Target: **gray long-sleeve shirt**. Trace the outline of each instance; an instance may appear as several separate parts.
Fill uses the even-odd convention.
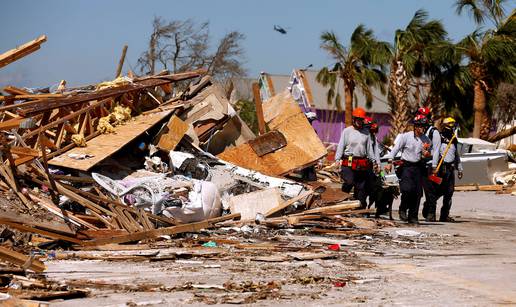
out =
[[[385,156],[389,159],[393,159],[400,150],[402,152],[401,159],[407,161],[415,163],[421,161],[422,157],[424,143],[431,144],[430,139],[424,134],[419,137],[416,137],[413,131],[411,131],[399,135],[396,139],[395,145],[391,151]]]
[[[343,156],[350,156],[357,157],[368,158],[373,161],[376,161],[371,142],[370,134],[368,129],[362,129],[358,130],[351,126],[345,128],[342,132],[335,156],[335,160],[342,160]]]
[[[371,138],[372,146],[376,163],[378,164],[376,165],[381,165],[380,156],[380,148],[378,140],[377,140],[375,135],[371,134],[370,136]]]
[[[439,132],[435,127],[431,126],[432,127],[429,127],[426,133],[425,133],[431,141],[432,145],[432,159],[431,163],[433,168],[437,166],[440,156],[439,149],[441,146],[441,136]],[[432,135],[429,135],[432,130]]]
[[[463,168],[458,150],[457,149],[456,144],[452,144],[449,149],[443,160],[446,163],[454,163],[455,167],[460,171],[462,172]],[[440,151],[439,152],[440,156],[444,156],[443,155],[446,150],[447,144],[443,142],[440,147]]]

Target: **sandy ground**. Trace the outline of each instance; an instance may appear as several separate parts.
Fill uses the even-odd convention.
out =
[[[105,290],[96,290],[95,295],[89,298],[54,302],[52,306],[174,306],[186,304],[201,305],[211,303],[226,304],[252,302],[259,306],[281,305],[290,306],[351,305],[441,306],[445,305],[480,306],[504,304],[516,305],[516,197],[508,195],[497,195],[492,192],[460,192],[455,194],[452,215],[458,219],[457,223],[424,223],[414,227],[384,228],[379,235],[371,236],[366,235],[349,241],[344,238],[325,237],[317,250],[324,254],[325,244],[332,241],[342,243],[343,248],[335,259],[320,259],[304,261],[263,262],[253,261],[260,252],[252,255],[239,255],[226,248],[219,257],[198,259],[152,262],[135,262],[77,261],[65,260],[48,262],[48,278],[60,281],[84,279],[124,284],[157,283],[167,286],[194,284],[205,284],[221,285],[229,282],[241,287],[262,281],[272,283],[262,292],[233,291],[210,289],[190,289],[186,291],[136,292]],[[292,236],[292,244],[304,244],[302,238]],[[346,281],[343,287],[336,286],[339,280]],[[316,241],[322,237],[312,237],[311,241]],[[278,288],[273,282],[282,282]]]

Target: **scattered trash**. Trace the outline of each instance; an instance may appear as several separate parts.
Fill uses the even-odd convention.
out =
[[[338,251],[340,250],[340,245],[338,244],[331,244],[333,245],[329,245],[328,248],[329,250]]]
[[[208,241],[210,242],[207,242],[201,245],[204,247],[217,247],[217,243],[213,241]]]

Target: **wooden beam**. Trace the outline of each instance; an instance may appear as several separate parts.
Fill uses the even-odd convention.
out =
[[[236,218],[240,216],[239,214],[233,214],[211,219],[209,219],[204,221],[180,225],[164,228],[155,229],[147,231],[143,231],[120,236],[116,236],[83,242],[83,245],[90,246],[103,245],[108,244],[121,243],[144,240],[145,239],[154,239],[160,236],[167,235],[171,235],[188,232],[197,232],[203,229],[213,227],[215,223],[221,222],[227,220]]]
[[[20,253],[11,250],[0,246],[0,259],[1,259],[10,263],[15,264],[23,268],[28,268],[36,272],[42,272],[47,269],[43,262]]]
[[[0,68],[5,66],[31,53],[39,49],[41,44],[45,42],[47,39],[46,35],[42,35],[36,39],[28,42],[16,48],[10,50],[0,55]]]
[[[315,192],[312,190],[310,190],[303,193],[284,202],[268,211],[265,215],[265,217],[268,217],[286,208],[296,202],[310,195]]]
[[[260,94],[260,88],[258,83],[253,83],[252,85],[254,98],[255,102],[256,113],[257,117],[259,133],[261,135],[265,134],[266,130],[263,112],[262,102]]]
[[[115,77],[118,78],[121,74],[125,58],[128,47],[127,45],[124,45],[122,52],[122,54],[120,58],[116,72],[116,73]]]

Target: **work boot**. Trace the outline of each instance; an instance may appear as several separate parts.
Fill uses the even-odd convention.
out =
[[[449,217],[441,217],[439,220],[439,222],[445,222],[452,223],[456,222],[454,218],[453,220],[453,218],[448,216]]]
[[[428,222],[436,222],[436,218],[435,213],[427,213],[427,215],[425,217],[425,221]]]
[[[419,224],[419,222],[417,218],[409,218],[408,220],[408,224],[412,224],[415,225]]]
[[[399,219],[402,221],[407,221],[408,217],[407,216],[407,211],[405,210],[399,210]]]

